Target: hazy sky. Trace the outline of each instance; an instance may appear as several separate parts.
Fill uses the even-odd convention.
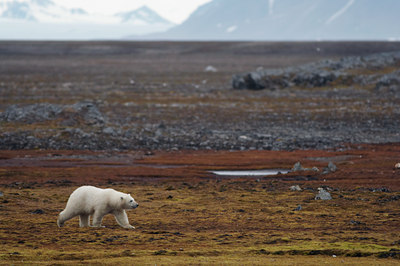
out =
[[[113,14],[119,12],[133,10],[142,6],[146,5],[158,13],[165,18],[176,23],[181,23],[198,7],[203,4],[212,1],[210,0],[114,0],[110,1],[102,0],[53,0],[54,2],[66,7],[73,8],[80,7],[91,13]]]

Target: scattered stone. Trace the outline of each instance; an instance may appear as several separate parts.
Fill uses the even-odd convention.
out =
[[[3,197],[4,195],[4,193],[0,191],[0,197]]]
[[[213,67],[215,66],[210,65],[206,67],[205,66],[204,72],[210,72],[214,73],[218,72],[217,68]]]
[[[301,211],[302,210],[302,206],[301,205],[297,205],[299,206],[292,210],[295,211]]]
[[[121,256],[126,256],[124,257],[131,256],[135,256],[135,253],[130,250],[124,250],[121,254]]]
[[[337,167],[333,162],[329,162],[327,167],[325,167],[322,174],[327,174],[332,173],[337,171]]]
[[[166,255],[168,252],[165,250],[161,250],[154,252],[154,255]]]
[[[62,120],[61,125],[74,125],[81,122],[87,125],[100,125],[104,124],[105,120],[103,116],[94,103],[90,102],[80,102],[72,105],[62,105],[46,103],[42,103],[22,106],[16,105],[11,105],[2,113],[0,113],[0,121],[13,122],[21,122],[30,124],[60,119]]]
[[[44,214],[44,211],[41,209],[36,209],[36,210],[29,212],[32,214]]]
[[[319,172],[320,171],[319,168],[315,167],[312,167],[311,170],[315,172]]]
[[[319,169],[317,167],[307,168],[303,168],[300,162],[296,162],[291,171],[294,172],[304,171],[308,171],[319,172]]]
[[[322,188],[318,188],[318,192],[319,191],[317,195],[315,196],[315,200],[332,200],[331,194],[327,191]]]
[[[4,102],[0,112],[0,122],[6,125],[0,133],[0,149],[10,150],[33,149],[64,150],[243,150],[324,150],[334,148],[347,148],[347,143],[385,143],[398,141],[399,123],[394,123],[396,114],[382,115],[382,119],[367,118],[367,115],[357,120],[356,113],[343,117],[338,116],[323,122],[318,119],[309,119],[310,115],[296,114],[281,114],[277,112],[248,112],[237,120],[222,120],[219,114],[212,118],[197,112],[210,105],[217,104],[205,101],[186,103],[145,103],[111,101],[109,104],[104,97],[103,101],[88,101],[65,104],[42,103],[13,105]],[[328,87],[320,90],[304,90],[300,88],[270,92],[263,92],[263,96],[277,99],[289,97],[303,97],[314,104],[315,99],[334,99],[338,106],[343,106],[352,100],[362,103],[371,102],[372,106],[363,103],[362,109],[366,112],[375,110],[374,99],[399,99],[400,89],[396,89],[396,96],[386,92],[387,88],[396,88],[396,69],[391,76],[383,77],[383,73],[396,68],[384,64],[397,63],[400,53],[359,57],[335,61],[327,60],[306,66],[272,70],[260,68],[248,75],[239,75],[235,83],[259,89],[263,87],[276,90],[283,87],[300,86],[295,83],[313,86],[328,83],[335,79],[334,84],[337,88]],[[371,71],[374,75],[367,74],[349,78],[360,78],[359,86],[372,89],[378,82],[379,93],[366,89],[359,89],[351,84],[341,86],[342,79],[336,79],[335,71],[365,67],[369,69],[384,69],[380,66],[385,66],[385,71]],[[208,82],[205,90],[196,90],[196,97],[206,98],[218,95],[224,91],[215,88]],[[227,108],[247,108],[238,101],[221,103]],[[187,116],[180,112],[190,106],[195,112],[193,117],[186,120]],[[385,102],[384,110],[396,110],[396,100]],[[161,123],[163,115],[171,112],[179,115],[166,119],[164,127]],[[47,100],[42,95],[35,95],[38,101]],[[39,126],[28,126],[36,123],[44,123]],[[267,79],[262,77],[265,73],[269,74]],[[326,103],[316,104],[322,108]],[[172,84],[162,84],[166,86],[176,86]],[[129,77],[123,83],[128,83]],[[67,84],[67,89],[72,85]],[[16,95],[21,91],[15,91]]]
[[[383,75],[381,78],[379,78],[376,84],[375,90],[378,92],[393,92],[400,91],[400,71],[396,71],[391,73]]]
[[[333,162],[329,162],[328,165],[328,169],[332,172],[336,172],[337,171],[337,167]]]
[[[380,188],[374,188],[370,189],[370,191],[375,192],[390,192],[390,190],[388,188],[384,187]]]
[[[354,220],[352,220],[351,219],[350,224],[355,225],[361,225],[362,223],[358,221]]]
[[[115,130],[111,127],[106,127],[108,128],[104,128],[103,131],[104,134],[113,135],[117,134],[116,133]]]
[[[302,166],[300,162],[296,162],[298,163],[295,163],[291,171],[294,172],[303,171],[304,169]]]
[[[302,190],[299,185],[294,185],[290,187],[290,190],[293,191],[302,191]]]

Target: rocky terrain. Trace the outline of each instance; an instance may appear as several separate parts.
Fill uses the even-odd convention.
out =
[[[390,93],[395,97],[399,98],[400,74],[398,67],[400,63],[400,52],[382,53],[359,57],[345,57],[338,60],[325,60],[318,62],[299,66],[280,69],[266,69],[260,68],[253,72],[233,76],[232,86],[237,89],[245,89],[258,90],[267,88],[271,90],[277,90],[291,87],[314,88],[333,86],[344,86],[349,87],[353,86],[362,87],[372,87],[377,91],[385,90]]]
[[[210,149],[223,150],[254,150],[328,149],[345,146],[350,143],[383,143],[400,141],[399,125],[396,121],[399,114],[400,93],[399,86],[400,44],[392,43],[191,43],[45,43],[41,45],[37,43],[1,43],[0,52],[1,99],[0,104],[0,149],[60,149],[123,150],[139,149],[154,150]]]
[[[0,42],[0,264],[97,264],[182,265],[199,264],[260,265],[327,264],[398,265],[400,256],[399,205],[400,196],[399,141],[399,59],[400,43],[220,43]],[[57,215],[64,207],[71,192],[80,186],[89,184],[131,193],[141,206],[127,213],[136,230],[122,229],[110,215],[103,220],[104,228],[78,228],[78,219],[72,219],[62,229],[56,226]],[[273,171],[273,175],[248,176],[216,175],[219,170]],[[247,88],[248,76],[258,86]]]

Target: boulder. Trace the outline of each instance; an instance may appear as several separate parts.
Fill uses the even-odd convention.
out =
[[[303,171],[304,169],[301,164],[302,163],[298,162],[297,163],[296,162],[291,170],[293,172]]]
[[[327,167],[324,168],[323,173],[323,174],[327,174],[332,173],[337,171],[337,167],[333,162],[329,162]]]
[[[299,185],[294,185],[290,187],[290,190],[293,191],[302,191],[302,190]]]
[[[315,195],[315,200],[332,200],[331,194],[327,191],[322,188],[318,188],[318,192],[316,196]]]

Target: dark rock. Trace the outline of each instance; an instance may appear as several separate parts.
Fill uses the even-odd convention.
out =
[[[281,89],[294,86],[311,88],[318,87],[324,87],[334,82],[346,85],[359,78],[346,72],[346,71],[357,68],[376,68],[395,64],[398,61],[400,61],[400,52],[392,52],[390,53],[383,53],[360,57],[346,57],[336,61],[330,60],[325,60],[320,62],[308,64],[297,67],[290,67],[282,69],[272,69],[266,70],[262,69],[252,72],[234,75],[232,79],[232,85],[234,89],[243,89],[258,90],[266,88],[272,90],[277,89]],[[383,78],[378,82],[377,87],[388,86],[388,84],[399,85],[399,79],[398,75],[394,74]]]
[[[365,224],[359,221],[354,220],[350,220],[350,224],[355,225],[363,225]]]
[[[389,258],[400,259],[400,249],[392,249],[386,252],[383,252],[379,253],[378,257],[381,258]]]
[[[258,90],[263,89],[265,88],[265,84],[260,73],[256,72],[251,72],[244,75],[234,75],[232,79],[232,84],[234,88],[239,89],[243,89]]]
[[[380,188],[374,188],[370,189],[370,191],[375,192],[390,192],[390,190],[388,188],[384,187]]]
[[[44,214],[44,211],[41,209],[36,209],[36,210],[29,212],[32,214]]]
[[[165,250],[161,250],[154,252],[154,255],[166,255],[168,252]]]
[[[301,205],[297,205],[299,206],[292,210],[295,211],[301,211],[302,210],[302,206]]]

